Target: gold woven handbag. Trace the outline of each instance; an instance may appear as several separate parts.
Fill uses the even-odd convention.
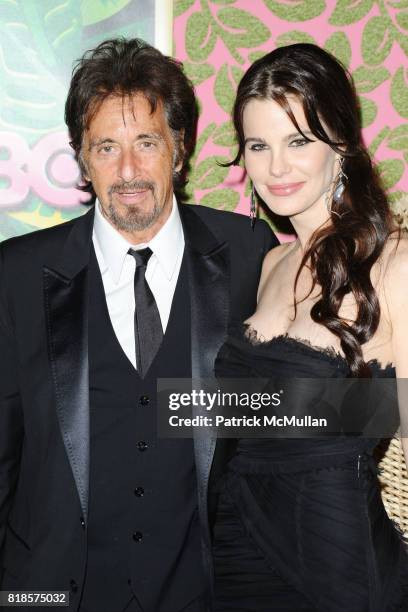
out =
[[[381,490],[383,500],[385,508],[390,518],[398,524],[405,536],[408,536],[408,475],[405,464],[401,443],[399,439],[393,438],[394,439],[382,441],[376,450],[376,456],[379,461]]]

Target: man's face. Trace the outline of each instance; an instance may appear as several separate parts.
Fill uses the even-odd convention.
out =
[[[142,94],[136,94],[130,97],[110,96],[104,101],[92,118],[89,126],[84,135],[82,150],[82,158],[86,171],[86,178],[91,181],[105,217],[132,244],[149,241],[159,230],[169,216],[172,206],[173,187],[172,182],[173,170],[180,170],[181,162],[174,168],[175,148],[173,138],[164,113],[163,105],[159,103],[153,114],[148,100]]]

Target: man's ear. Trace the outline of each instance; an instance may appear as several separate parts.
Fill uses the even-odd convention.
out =
[[[89,175],[88,166],[84,158],[83,154],[83,150],[82,147],[78,157],[78,165],[79,165],[82,176],[85,180],[91,182],[90,176]]]

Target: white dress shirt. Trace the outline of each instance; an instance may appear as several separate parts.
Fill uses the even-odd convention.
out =
[[[109,314],[114,331],[123,351],[136,369],[134,322],[135,302],[134,289],[134,278],[136,262],[133,256],[128,254],[129,247],[137,250],[148,247],[153,251],[146,268],[146,279],[156,301],[164,333],[168,323],[173,298],[184,250],[184,236],[180,217],[176,201],[174,197],[170,215],[163,226],[150,242],[136,245],[130,244],[102,215],[98,199],[95,205],[95,215],[92,240],[102,277]]]

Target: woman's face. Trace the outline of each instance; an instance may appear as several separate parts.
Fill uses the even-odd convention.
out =
[[[333,181],[338,171],[338,155],[325,143],[316,139],[309,129],[301,103],[294,97],[288,97],[288,101],[300,128],[307,137],[314,141],[309,143],[297,130],[284,110],[275,101],[253,99],[246,105],[243,115],[243,126],[245,143],[244,154],[245,166],[258,194],[271,210],[278,215],[293,217],[304,215],[316,217],[317,225],[329,217],[324,195],[332,188]]]

